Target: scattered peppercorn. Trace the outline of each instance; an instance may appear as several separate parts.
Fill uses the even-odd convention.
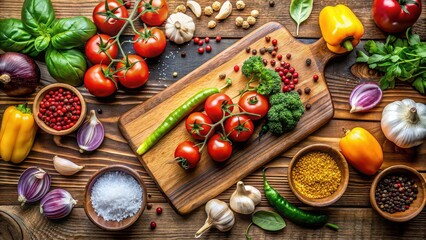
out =
[[[297,93],[300,95],[302,95],[302,90],[301,89],[297,89]]]
[[[276,61],[274,60],[270,60],[270,63],[273,68],[276,64]]]
[[[220,80],[221,79],[225,79],[226,78],[226,74],[222,73],[219,75]]]
[[[267,59],[263,59],[263,63],[265,67],[268,63]]]
[[[212,47],[209,45],[208,44],[205,48],[206,52],[211,52],[212,51]]]
[[[199,44],[200,38],[196,37],[193,39],[194,44]]]
[[[262,56],[264,54],[266,50],[265,49],[264,47],[263,47],[259,49],[259,52]]]
[[[287,59],[290,59],[291,58],[291,54],[289,53],[287,53],[286,56]]]
[[[161,207],[157,207],[156,209],[156,213],[159,215],[162,214],[163,209]]]
[[[234,66],[234,71],[237,72],[239,71],[240,67],[237,65]]]
[[[179,75],[178,74],[177,72],[173,72],[172,76],[175,78]]]
[[[153,231],[155,229],[157,225],[156,222],[152,221],[150,223],[150,227]]]
[[[309,87],[306,87],[304,90],[305,94],[310,94],[311,90]]]
[[[278,42],[277,39],[273,39],[272,41],[272,45],[275,46],[276,46]]]
[[[273,49],[274,51],[278,51],[278,46],[274,46]]]
[[[219,43],[222,39],[221,36],[216,36],[215,40],[217,40],[215,41]]]
[[[185,58],[186,56],[186,52],[184,51],[182,51],[180,55],[181,55],[182,58]]]
[[[310,110],[312,106],[312,105],[308,103],[309,104],[306,104],[305,108],[307,109],[305,110]]]
[[[313,79],[316,83],[317,80],[318,82],[319,76],[315,74],[314,76],[313,74]]]
[[[256,55],[257,54],[257,50],[255,49],[253,49],[252,52],[253,55]]]
[[[271,55],[273,59],[274,58],[275,58],[277,54],[277,52],[276,51],[272,51]]]
[[[199,40],[198,43],[199,46],[203,46],[204,42],[203,40]]]
[[[280,62],[282,60],[282,56],[283,55],[279,54],[278,53],[277,58]]]
[[[270,47],[268,47],[267,51],[269,52],[267,53],[272,53],[274,50],[272,46]]]
[[[102,109],[98,108],[97,111],[98,114],[102,114],[103,110],[102,112]]]
[[[270,7],[274,7],[275,5],[275,1],[271,1],[273,0],[269,1],[269,5]]]
[[[244,50],[246,50],[246,53],[250,53],[251,49],[252,48],[248,47]]]
[[[148,205],[147,203],[147,208],[148,210],[152,209],[152,207],[153,205],[149,203]]]
[[[151,198],[151,194],[148,194],[148,197]]]
[[[201,54],[205,53],[204,52],[204,48],[200,47],[198,49],[198,53]]]
[[[210,38],[209,37],[205,37],[204,41],[205,43],[209,43],[210,42]]]
[[[271,38],[270,36],[265,36],[265,40],[268,44],[270,42]]]
[[[306,60],[306,65],[309,66],[311,65],[311,60],[312,59],[308,58]]]

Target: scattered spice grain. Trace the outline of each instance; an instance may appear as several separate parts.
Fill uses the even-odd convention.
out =
[[[309,102],[307,105],[306,103],[306,107],[305,105],[306,110],[310,110],[312,106]]]
[[[311,90],[309,87],[306,87],[304,90],[305,94],[310,94]]]

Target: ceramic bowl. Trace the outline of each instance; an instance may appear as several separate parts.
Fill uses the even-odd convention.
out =
[[[55,135],[66,135],[71,133],[78,129],[79,127],[84,121],[86,117],[86,113],[87,109],[86,104],[84,98],[78,90],[72,86],[67,84],[59,83],[54,83],[56,84],[51,84],[45,87],[38,92],[34,100],[33,107],[33,112],[35,121],[40,128],[44,131],[50,134]],[[59,131],[54,129],[47,125],[40,119],[39,119],[37,115],[39,112],[40,107],[40,103],[46,94],[52,90],[54,91],[62,87],[64,90],[68,90],[76,94],[80,101],[81,105],[81,110],[80,116],[74,126],[68,129]]]
[[[398,222],[404,222],[410,220],[415,217],[421,212],[425,205],[426,199],[425,195],[425,191],[426,185],[425,180],[419,172],[412,168],[407,166],[401,165],[396,165],[387,168],[379,173],[375,178],[372,184],[370,191],[370,202],[373,208],[383,217],[391,221]],[[417,198],[410,204],[410,208],[403,212],[396,212],[391,214],[380,209],[375,199],[375,191],[378,184],[383,178],[390,174],[403,174],[413,179],[418,187],[418,191]]]
[[[288,179],[290,188],[299,200],[308,205],[316,207],[321,207],[330,205],[338,201],[345,191],[347,187],[349,179],[349,171],[347,163],[343,155],[337,150],[328,145],[324,144],[315,144],[306,147],[300,150],[292,159],[289,165],[288,170]],[[307,154],[312,152],[322,152],[327,154],[331,156],[337,164],[338,167],[341,173],[341,178],[340,185],[334,193],[327,197],[317,199],[308,197],[301,193],[295,186],[294,180],[292,175],[292,171],[301,158]]]
[[[143,212],[146,206],[147,202],[147,190],[145,185],[143,181],[140,177],[138,173],[132,169],[126,166],[122,165],[110,165],[112,166],[105,167],[101,169],[93,175],[91,177],[87,183],[85,188],[84,197],[85,201],[84,205],[84,209],[87,216],[93,223],[102,229],[110,231],[117,231],[122,230],[129,227],[136,222]],[[137,213],[131,217],[129,217],[120,221],[107,221],[102,217],[97,215],[92,205],[91,200],[92,187],[100,176],[111,171],[120,171],[128,174],[132,176],[138,182],[142,189],[142,201],[141,206]]]

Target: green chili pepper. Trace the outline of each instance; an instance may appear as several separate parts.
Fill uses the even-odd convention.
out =
[[[148,151],[151,147],[155,145],[160,139],[172,129],[185,117],[192,111],[200,104],[205,101],[208,97],[220,91],[218,88],[208,88],[201,91],[194,95],[185,102],[170,114],[168,116],[155,131],[146,138],[142,143],[137,150],[137,154],[141,155]]]
[[[265,195],[271,205],[280,213],[294,223],[308,227],[320,227],[326,224],[328,220],[328,215],[324,214],[309,212],[303,210],[298,208],[290,203],[273,188],[269,184],[266,179],[265,170],[264,168],[263,173],[264,189]]]

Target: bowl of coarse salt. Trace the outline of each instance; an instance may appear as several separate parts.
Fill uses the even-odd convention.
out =
[[[85,200],[84,209],[88,217],[94,224],[103,229],[111,231],[117,231],[122,230],[130,226],[137,221],[146,207],[147,201],[146,187],[143,181],[137,172],[127,166],[121,165],[112,165],[101,169],[92,176],[86,184],[84,196]]]

